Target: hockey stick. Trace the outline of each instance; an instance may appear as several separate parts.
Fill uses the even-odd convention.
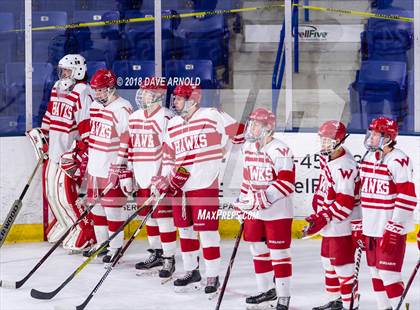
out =
[[[400,309],[407,294],[413,282],[418,270],[420,266],[420,257],[417,261],[417,263],[410,277],[406,287],[404,290],[399,302],[398,306],[397,306],[396,310],[398,310]]]
[[[357,296],[355,296],[356,289],[358,285],[358,276],[359,274],[361,261],[362,253],[364,247],[363,243],[359,240],[358,239],[358,244],[356,261],[355,264],[354,281],[353,281],[351,297],[350,305],[349,309],[352,310],[353,310],[355,298],[357,298]]]
[[[21,194],[17,200],[15,200],[4,222],[0,231],[0,248],[1,248],[6,239],[7,236],[9,232],[21,209],[22,205],[22,201],[27,192],[32,181],[38,169],[41,165],[44,159],[44,157],[40,157],[38,160],[37,164],[34,169],[25,186]]]
[[[67,230],[64,234],[50,249],[39,261],[27,275],[22,279],[16,282],[6,281],[0,281],[0,287],[13,288],[17,289],[21,287],[39,268],[48,258],[61,244],[65,239],[71,232],[88,214],[91,210],[108,191],[112,188],[112,184],[109,184],[102,192],[94,201],[94,202],[88,205],[85,210],[79,217],[73,225],[67,229]]]
[[[221,288],[219,297],[216,306],[215,310],[219,310],[227,285],[227,284],[233,265],[237,252],[244,228],[244,223],[242,220],[240,227],[240,229],[236,238],[235,243],[231,257],[228,266],[224,279],[223,284]]]
[[[82,264],[78,266],[76,270],[58,287],[54,290],[49,292],[44,292],[34,289],[31,290],[31,297],[38,299],[52,299],[56,295],[77,275],[101,252],[108,247],[109,243],[127,226],[129,222],[135,218],[138,215],[138,211],[149,205],[154,198],[154,196],[152,196],[146,200],[139,209],[134,212],[110,237],[99,246],[97,250],[90,255]]]
[[[155,204],[150,209],[147,213],[142,221],[133,234],[121,250],[117,255],[112,263],[108,266],[106,271],[100,280],[88,296],[83,303],[75,307],[78,310],[83,310],[94,296],[113,269],[129,247],[136,237],[140,232],[155,209],[158,205],[160,201],[166,194],[161,194],[156,200]]]

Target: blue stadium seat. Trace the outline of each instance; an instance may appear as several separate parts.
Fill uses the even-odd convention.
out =
[[[220,107],[220,94],[215,76],[214,68],[212,62],[209,60],[170,60],[165,63],[165,74],[170,85],[169,90],[172,93],[174,86],[174,78],[191,78],[194,82],[196,78],[200,78],[200,86],[203,90],[201,106],[206,107]]]
[[[171,77],[188,77],[192,78],[199,77],[202,83],[206,83],[214,87],[215,86],[214,79],[214,68],[212,62],[209,60],[170,60],[165,63],[165,74],[168,78]]]
[[[91,61],[87,60],[87,72],[89,80],[89,82],[91,78],[96,71],[100,69],[107,69],[107,67],[105,61]]]
[[[185,39],[200,39],[219,38],[223,37],[228,34],[226,26],[225,19],[223,15],[215,15],[211,16],[207,16],[204,18],[198,18],[194,17],[188,18],[183,18],[178,28],[177,32],[179,36]]]
[[[32,27],[35,28],[40,27],[62,25],[66,25],[68,21],[67,17],[67,13],[62,11],[41,11],[37,12],[32,12]],[[63,29],[56,29],[52,30],[39,30],[33,31],[32,35],[33,37],[33,41],[40,40],[48,41],[52,39],[56,35],[65,33]],[[24,18],[22,13],[22,25],[22,29],[24,26]]]
[[[366,26],[366,31],[362,35],[362,44],[365,44],[367,51],[367,57],[364,59],[377,59],[400,60],[406,60],[406,52],[412,48],[413,44],[414,29],[412,23],[397,21],[380,19],[370,18]],[[386,15],[397,15],[409,17],[413,16],[412,12],[405,10],[390,8],[378,10],[375,12]]]
[[[357,73],[356,80],[351,86],[357,91],[357,96],[351,93],[351,111],[357,113],[361,118],[360,123],[364,129],[370,120],[374,117],[381,115],[387,115],[397,119],[401,119],[406,115],[407,111],[406,99],[407,97],[407,67],[406,62],[368,60],[370,61],[363,61],[360,69]]]
[[[119,89],[138,89],[139,81],[144,78],[154,76],[155,68],[154,61],[138,61],[133,60],[129,61],[118,61],[114,62],[112,69],[117,77],[117,83]]]
[[[154,76],[155,72],[155,66],[154,61],[131,60],[129,61],[118,61],[114,62],[113,66],[113,70],[117,77],[117,81],[118,91],[121,96],[129,101],[132,105],[135,111],[138,108],[135,101],[135,97],[141,80],[148,77]]]
[[[117,11],[115,11],[89,10],[91,11],[75,11],[73,18],[73,23],[83,22],[83,23],[104,21],[115,20],[120,20],[120,13]],[[116,24],[112,24],[108,25],[102,26],[89,27],[90,33],[91,31],[92,38],[103,38],[111,36],[114,38],[119,32],[119,26]]]
[[[4,115],[10,117],[9,124],[12,128],[1,128],[2,131],[6,130],[11,132],[22,133],[22,127],[24,130],[25,118],[25,76],[24,63],[8,63],[6,66],[6,73],[5,77],[6,87],[6,104],[8,107]],[[50,94],[50,90],[54,82],[54,78],[52,74],[53,70],[53,66],[48,63],[33,63],[33,107],[32,105],[34,127],[39,125],[43,115],[43,105],[45,106]]]

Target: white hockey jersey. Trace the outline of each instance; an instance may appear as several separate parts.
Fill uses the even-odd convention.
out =
[[[242,143],[244,139],[243,134],[244,125],[238,123],[231,117],[225,113],[213,108],[200,108],[187,120],[179,116],[176,116],[169,120],[166,134],[164,140],[163,169],[162,175],[168,175],[170,171],[176,167],[184,167],[190,172],[190,176],[182,189],[185,191],[208,188],[218,177],[224,152],[224,148],[229,138],[234,143]]]
[[[318,185],[313,197],[313,207],[315,212],[319,212],[322,210],[329,210],[332,214],[332,219],[330,223],[320,231],[321,235],[327,237],[335,237],[351,235],[351,220],[360,218],[360,200],[359,196],[360,180],[357,164],[353,156],[348,150],[343,147],[344,153],[339,157],[330,161],[326,161],[324,156],[321,161],[321,172]]]
[[[136,181],[140,188],[144,189],[150,187],[150,181],[153,176],[160,175],[161,171],[163,138],[166,131],[168,122],[174,115],[169,109],[160,107],[151,114],[148,115],[146,111],[142,109],[137,110],[129,116],[127,129],[122,136],[118,158],[118,163],[127,163],[133,170]]]
[[[87,170],[90,175],[97,177],[106,178],[108,176],[110,165],[117,160],[121,136],[126,128],[128,122],[128,118],[132,111],[131,104],[126,100],[120,97],[118,98],[105,107],[100,103],[94,101],[90,110],[90,124],[89,147],[89,157]]]
[[[49,139],[49,159],[58,164],[62,154],[69,150],[74,140],[79,139],[87,141],[89,133],[89,110],[93,100],[90,94],[90,86],[82,82],[77,83],[71,91],[59,95],[57,92],[57,81],[52,89],[46,112],[43,118],[41,128],[43,132]]]
[[[413,229],[413,212],[417,205],[417,201],[413,179],[413,169],[412,162],[408,156],[402,151],[397,148],[385,155],[381,161],[380,152],[370,152],[360,164],[361,186],[361,198],[362,212],[363,234],[372,237],[382,237],[386,223],[390,220],[402,224],[404,228],[404,233],[407,233]]]
[[[287,218],[293,218],[293,205],[292,200],[295,187],[295,166],[293,160],[293,153],[287,145],[278,139],[274,139],[259,150],[258,151],[256,143],[246,142],[243,146],[242,151],[244,164],[243,169],[243,179],[241,187],[240,199],[242,200],[247,195],[249,191],[255,191],[262,190],[266,191],[267,198],[272,203],[270,207],[266,209],[257,211],[256,218],[264,220],[271,220]]]

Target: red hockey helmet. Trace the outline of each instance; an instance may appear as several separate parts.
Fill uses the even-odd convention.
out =
[[[382,116],[372,120],[369,126],[369,130],[378,132],[384,135],[389,137],[394,142],[398,134],[398,125],[396,121],[390,118],[384,117]]]
[[[166,101],[167,86],[164,79],[159,78],[155,77],[150,77],[142,80],[139,86],[140,87],[136,94],[135,100],[138,106],[143,109],[149,109],[157,103],[162,106],[162,103]]]
[[[345,138],[346,134],[346,128],[344,124],[338,121],[331,120],[326,122],[321,125],[318,131],[319,136],[341,141]]]
[[[199,86],[195,86],[190,84],[178,84],[175,88],[172,94],[171,99],[171,103],[170,107],[173,112],[179,115],[183,116],[187,115],[189,110],[200,103],[201,97],[201,89]],[[177,97],[185,99],[182,106],[180,102],[181,101],[177,101]]]
[[[94,74],[90,82],[90,85],[92,89],[111,88],[115,88],[116,84],[116,77],[114,73],[110,70],[104,69],[98,69]]]
[[[275,126],[276,119],[274,113],[264,108],[256,108],[250,115],[248,120],[252,120],[260,122],[271,130],[274,130]]]
[[[105,105],[109,104],[111,98],[114,94],[116,90],[115,88],[116,84],[116,77],[114,73],[110,70],[105,69],[101,69],[96,71],[92,77],[90,84],[91,88],[95,91],[95,100]]]
[[[320,138],[321,147],[320,154],[325,156],[329,155],[335,151],[343,141],[346,136],[346,128],[344,124],[339,121],[331,120],[327,121],[321,125],[318,131],[318,134]]]
[[[254,142],[261,141],[275,129],[275,125],[276,119],[274,113],[264,108],[257,108],[249,116],[245,131],[245,139],[250,142]]]
[[[373,119],[369,125],[366,135],[364,143],[366,148],[370,151],[383,150],[383,147],[389,145],[393,141],[395,141],[398,134],[398,125],[396,121],[392,119],[387,117],[382,116],[375,119]]]

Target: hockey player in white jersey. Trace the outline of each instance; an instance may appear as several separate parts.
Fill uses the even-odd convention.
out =
[[[134,172],[135,184],[138,189],[135,193],[138,206],[151,196],[151,179],[160,173],[162,168],[162,144],[168,121],[173,117],[173,113],[163,106],[166,100],[167,87],[163,79],[152,77],[143,80],[136,95],[136,102],[139,109],[130,115],[126,130],[121,140],[119,155],[120,169],[127,169],[127,163],[130,170]],[[136,269],[147,270],[159,266],[163,266],[159,273],[160,278],[170,278],[175,270],[176,230],[172,216],[172,207],[169,201],[163,199],[146,224],[146,230],[150,246],[148,259],[135,264]],[[124,192],[126,188],[133,188],[132,184],[126,184],[131,179],[123,179],[120,184]],[[145,216],[150,208],[144,208],[139,212],[139,216]]]
[[[41,128],[35,128],[28,132],[28,136],[35,142],[47,141],[43,148],[48,154],[49,160],[44,167],[43,178],[43,190],[54,219],[50,222],[46,233],[49,242],[56,242],[62,235],[77,219],[82,212],[76,204],[81,177],[80,173],[75,175],[74,170],[63,167],[65,170],[60,169],[60,161],[62,156],[70,156],[71,161],[81,149],[85,151],[89,130],[89,110],[92,100],[90,93],[90,88],[87,83],[86,62],[82,56],[77,54],[70,54],[65,56],[59,61],[58,68],[59,79],[54,85],[52,89],[46,112],[43,118]],[[95,242],[92,224],[87,220],[80,223],[66,239],[63,243],[64,248],[72,250],[80,250]],[[46,139],[38,139],[40,135],[45,136]]]
[[[87,168],[88,176],[88,186],[87,195],[90,202],[94,199],[111,183],[115,186],[101,198],[100,203],[96,204],[92,210],[95,234],[98,244],[100,244],[108,239],[110,235],[117,231],[124,221],[122,207],[126,202],[126,198],[119,185],[119,180],[133,177],[126,171],[122,171],[118,166],[114,164],[117,160],[122,135],[128,123],[128,118],[132,111],[131,104],[126,100],[118,95],[116,88],[116,77],[112,71],[104,69],[99,69],[93,76],[90,83],[94,93],[94,101],[90,109],[89,159]],[[123,232],[122,232],[110,242],[109,249],[99,255],[104,263],[110,263],[121,248],[123,243]],[[90,255],[91,252],[86,252],[85,255]]]
[[[243,139],[243,127],[225,113],[213,108],[200,108],[201,94],[201,89],[190,85],[180,84],[174,89],[171,101],[171,109],[175,112],[176,116],[169,120],[164,141],[163,166],[162,174],[154,177],[151,182],[159,192],[167,192],[171,177],[177,167],[184,167],[189,171],[190,176],[181,191],[177,191],[173,200],[173,214],[175,225],[179,229],[181,253],[183,260],[185,275],[175,280],[174,284],[176,290],[183,291],[186,286],[191,285],[195,286],[201,279],[198,261],[198,253],[201,243],[206,269],[207,283],[205,289],[206,295],[216,292],[219,285],[220,245],[220,237],[218,231],[218,217],[199,216],[204,213],[214,214],[219,209],[219,188],[218,179],[225,146],[229,139],[236,143],[241,143]]]
[[[417,201],[413,179],[413,166],[411,158],[401,150],[395,147],[398,133],[398,125],[395,120],[385,117],[378,117],[370,123],[365,140],[365,146],[368,152],[360,164],[361,188],[360,194],[362,210],[361,223],[363,234],[354,234],[364,241],[366,250],[367,262],[371,272],[373,288],[377,301],[378,309],[395,309],[398,304],[404,290],[404,285],[401,274],[406,245],[406,236],[414,227],[413,212],[417,205]]]
[[[257,108],[250,114],[245,135],[246,140],[242,151],[244,160],[243,177],[239,199],[234,204],[235,208],[244,213],[244,240],[250,242],[250,249],[253,256],[254,268],[259,293],[246,299],[247,308],[260,308],[266,306],[272,306],[279,310],[289,309],[290,295],[290,282],[292,274],[292,266],[290,249],[291,239],[293,212],[292,196],[295,188],[295,169],[292,152],[288,146],[280,140],[273,137],[275,126],[275,115],[270,111],[264,108]],[[275,280],[273,284],[273,275]]]
[[[315,213],[306,218],[310,225],[304,230],[305,234],[311,235],[319,232],[322,236],[321,251],[321,259],[325,273],[325,288],[329,302],[322,306],[314,307],[313,310],[330,310],[350,309],[354,276],[354,259],[355,249],[352,238],[351,220],[360,217],[360,210],[359,193],[360,181],[357,163],[351,153],[343,145],[346,135],[346,128],[344,124],[338,121],[328,121],[320,126],[318,133],[321,145],[320,173],[318,186],[314,194],[312,205]],[[358,291],[356,286],[354,293],[353,309],[358,309]]]

